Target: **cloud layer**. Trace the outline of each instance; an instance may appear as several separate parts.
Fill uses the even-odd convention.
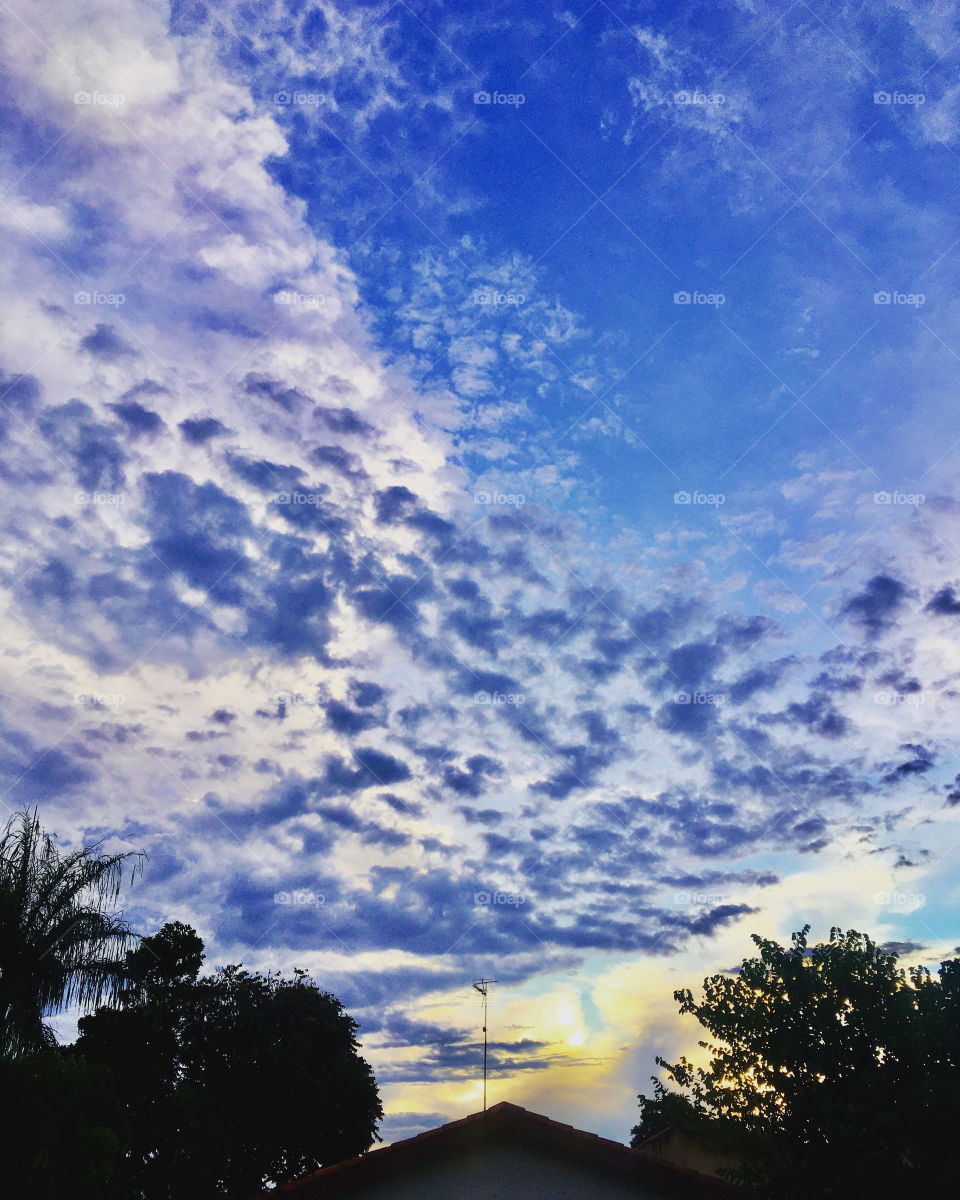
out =
[[[312,9],[294,19],[277,6],[252,29],[227,5],[220,26],[196,13],[118,0],[75,16],[58,5],[8,15],[3,49],[8,107],[1,407],[6,686],[0,699],[0,777],[8,808],[31,803],[66,842],[95,837],[150,853],[146,877],[126,905],[143,929],[177,916],[200,927],[215,960],[314,968],[360,1018],[399,1132],[475,1105],[476,1021],[461,1005],[473,976],[492,975],[511,992],[493,1052],[497,1075],[534,1100],[548,1074],[566,1116],[578,1111],[563,1081],[584,1080],[622,1106],[640,1083],[625,1077],[646,1035],[668,1039],[671,988],[746,953],[751,928],[782,934],[813,910],[937,950],[951,936],[939,911],[956,825],[958,509],[936,407],[891,476],[835,399],[820,414],[801,377],[756,366],[740,325],[672,328],[682,304],[635,318],[574,287],[583,258],[570,251],[571,284],[528,245],[504,245],[473,175],[502,140],[473,103],[488,50],[466,16],[451,30],[432,12],[419,70],[400,41],[413,15]],[[531,27],[509,44],[530,66],[531,108],[515,111],[545,143],[556,133],[541,100],[587,33],[611,50],[606,108],[583,117],[631,157],[666,110],[670,126],[644,186],[666,212],[673,183],[735,173],[739,144],[763,133],[765,166],[722,191],[738,233],[777,214],[771,171],[800,187],[755,75],[731,76],[728,105],[675,102],[684,83],[713,84],[691,30],[629,27],[577,29],[552,59]],[[741,389],[730,424],[714,409],[723,462],[751,456],[725,483],[699,450],[695,402],[675,407],[696,371]],[[828,371],[812,340],[810,259],[802,259],[775,352]],[[869,81],[884,58],[854,67],[807,22],[791,30],[810,59]],[[956,141],[947,92],[902,134],[924,148]],[[919,390],[937,391],[943,371],[917,325],[888,327],[921,366]],[[839,107],[816,132],[824,172],[852,131]],[[752,450],[793,409],[820,434]],[[682,290],[647,248],[632,247],[650,293]],[[853,378],[870,386],[888,359],[882,340],[857,360]],[[643,395],[624,382],[634,356],[657,367]],[[917,25],[913,49],[946,47],[946,32]],[[414,183],[437,156],[441,134],[451,158],[428,182]],[[574,220],[579,211],[552,182],[540,189]],[[830,185],[856,198],[862,182],[852,169]],[[617,487],[652,499],[615,506]],[[603,270],[626,271],[614,241]],[[931,216],[924,245],[946,237]],[[543,244],[560,232],[540,213]],[[948,339],[952,313],[930,316]]]

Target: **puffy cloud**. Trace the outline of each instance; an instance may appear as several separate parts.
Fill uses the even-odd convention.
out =
[[[892,626],[896,615],[910,592],[903,582],[889,575],[882,574],[873,576],[862,591],[846,600],[841,609],[841,615],[852,623],[861,627],[873,638],[885,632]]]

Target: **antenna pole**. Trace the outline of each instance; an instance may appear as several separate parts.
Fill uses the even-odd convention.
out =
[[[488,1037],[487,1030],[487,992],[485,987],[483,995],[483,1009],[484,1011],[483,1024],[484,1046],[483,1051],[483,1110],[486,1111],[487,1105],[487,1041]]]
[[[483,1033],[484,1037],[483,1056],[483,1112],[487,1107],[487,1003],[488,985],[499,982],[482,978],[478,981],[474,982],[473,987],[482,995],[483,1011]]]

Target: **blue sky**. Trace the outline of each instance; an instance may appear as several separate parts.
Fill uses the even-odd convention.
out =
[[[956,408],[960,15],[953,6],[787,4],[507,6],[101,3],[85,7],[12,5],[4,13],[2,436],[4,640],[0,781],[8,810],[33,802],[62,840],[147,850],[148,867],[124,907],[144,932],[171,918],[196,924],[214,961],[310,970],[350,1005],[383,1088],[391,1139],[478,1106],[476,976],[493,976],[494,1095],[623,1139],[657,1055],[696,1048],[671,994],[749,954],[751,932],[784,938],[800,924],[856,926],[932,964],[955,948],[960,586]]]

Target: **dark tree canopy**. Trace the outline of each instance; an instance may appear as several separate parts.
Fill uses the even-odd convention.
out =
[[[130,997],[142,1002],[152,996],[162,997],[177,985],[195,981],[199,973],[205,956],[202,940],[193,928],[181,922],[166,923],[155,935],[142,938],[136,948],[126,953],[123,969]]]
[[[641,1119],[631,1132],[631,1146],[638,1147],[650,1138],[672,1127],[694,1128],[703,1124],[703,1115],[684,1094],[670,1090],[659,1080],[653,1079],[654,1091],[652,1097],[639,1096]]]
[[[69,1048],[42,1041],[31,1054],[21,1050],[0,1054],[0,1147],[6,1184],[18,1194],[44,1200],[70,1195],[80,1200],[249,1200],[269,1184],[289,1181],[323,1165],[364,1152],[375,1139],[382,1109],[372,1070],[358,1052],[357,1025],[334,996],[320,990],[304,972],[295,970],[293,978],[247,972],[236,964],[202,977],[203,943],[192,927],[174,922],[142,940],[117,963],[113,1007],[102,1007],[79,1020],[79,1039]]]
[[[296,971],[293,979],[247,972],[237,964],[199,978],[203,944],[189,925],[168,924],[126,958],[133,986],[119,1010],[103,1009],[81,1020],[74,1052],[85,1061],[101,1064],[111,1071],[130,1132],[130,1159],[136,1195],[167,1200],[255,1196],[266,1184],[291,1180],[319,1167],[368,1149],[383,1113],[371,1068],[358,1053],[357,1027],[336,998],[320,990],[304,972]]]
[[[76,1058],[62,1049],[51,1047],[32,1055],[0,1058],[0,1153],[2,1157],[4,1189],[8,1195],[39,1200],[119,1200],[134,1195],[129,1186],[128,1165],[124,1156],[125,1120],[108,1069]]]
[[[634,1143],[692,1111],[744,1164],[741,1180],[763,1197],[852,1200],[919,1193],[928,1188],[955,1195],[960,1181],[955,1132],[960,1121],[960,960],[942,962],[936,978],[921,966],[905,970],[865,935],[833,928],[828,943],[807,947],[807,926],[786,947],[754,935],[759,956],[744,961],[738,973],[706,978],[701,1001],[688,990],[675,992],[682,1013],[695,1015],[711,1039],[700,1043],[712,1056],[707,1068],[696,1068],[684,1058],[672,1065],[658,1059],[682,1093],[657,1090],[651,1098],[641,1096],[642,1120],[634,1131]]]

